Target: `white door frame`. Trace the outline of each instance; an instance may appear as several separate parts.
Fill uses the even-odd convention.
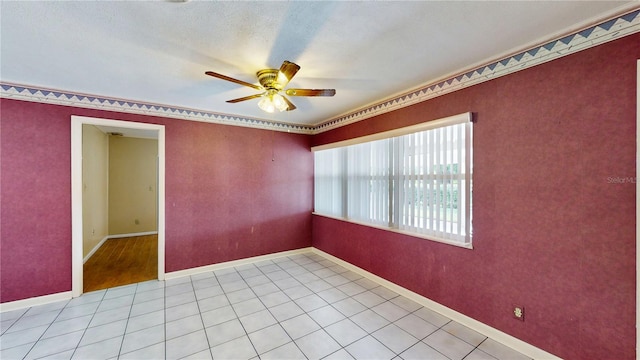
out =
[[[640,215],[637,211],[640,206],[640,141],[640,60],[637,60],[636,71],[636,123],[636,176],[635,180],[636,184],[636,359],[640,359]]]
[[[164,280],[165,276],[165,127],[161,125],[115,120],[78,116],[72,115],[71,120],[71,180],[72,220],[72,297],[79,297],[83,292],[83,197],[82,160],[82,126],[86,124],[102,126],[153,131],[157,132],[158,148],[158,183],[157,188],[158,220],[158,280]]]

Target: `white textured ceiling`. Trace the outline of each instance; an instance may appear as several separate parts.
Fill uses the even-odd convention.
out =
[[[449,2],[223,2],[193,1],[184,3],[165,1],[15,1],[1,0],[0,5],[1,27],[0,81],[5,82],[202,110],[295,124],[315,125],[363,107],[525,49],[615,15],[634,6],[634,1],[592,1],[512,2],[463,1]],[[224,101],[254,94],[256,90],[204,75],[209,69],[257,85],[256,71],[265,68],[278,68],[284,59],[300,64],[301,69],[288,86],[302,88],[335,88],[337,93],[333,98],[290,97],[298,109],[288,112],[269,114],[257,109],[257,99],[235,104]]]

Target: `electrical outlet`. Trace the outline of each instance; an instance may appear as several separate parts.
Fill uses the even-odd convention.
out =
[[[521,321],[524,321],[524,307],[519,305],[513,305],[513,311],[512,313],[514,318],[515,318]]]

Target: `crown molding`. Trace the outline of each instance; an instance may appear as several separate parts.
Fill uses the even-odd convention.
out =
[[[640,31],[640,9],[636,9],[607,20],[503,58],[471,69],[360,109],[331,119],[316,125],[306,125],[282,123],[221,113],[150,103],[49,89],[32,86],[0,82],[0,98],[6,98],[36,102],[145,115],[263,129],[302,134],[317,134],[421,102],[550,61],[636,33]]]

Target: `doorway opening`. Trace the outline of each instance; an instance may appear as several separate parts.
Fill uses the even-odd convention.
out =
[[[108,236],[99,245],[90,258],[85,257],[85,261],[83,265],[83,289],[84,293],[157,279],[157,233],[147,234],[135,234],[120,237]],[[84,253],[88,252],[85,242]]]
[[[160,125],[105,119],[76,116],[72,116],[71,123],[71,151],[72,173],[72,294],[75,298],[84,292],[84,260],[94,254],[86,255],[91,249],[86,248],[95,246],[91,243],[85,244],[85,240],[101,225],[99,220],[97,225],[83,215],[85,206],[88,206],[87,198],[92,195],[85,193],[85,181],[83,177],[83,166],[90,166],[91,162],[83,164],[83,140],[88,135],[83,135],[83,126],[90,125],[104,133],[121,134],[125,137],[133,139],[154,139],[147,146],[157,147],[157,154],[156,161],[153,165],[156,169],[154,183],[147,185],[149,194],[154,194],[156,203],[155,219],[148,220],[135,218],[135,226],[155,221],[154,227],[158,231],[148,231],[138,232],[128,229],[116,231],[121,235],[108,236],[103,239],[103,243],[109,238],[122,237],[154,235],[154,246],[157,236],[157,251],[152,251],[153,255],[157,254],[157,280],[164,280],[164,238],[165,208],[164,190],[165,177],[164,126]],[[97,255],[101,248],[100,244],[94,247]],[[98,213],[105,210],[97,209]]]

